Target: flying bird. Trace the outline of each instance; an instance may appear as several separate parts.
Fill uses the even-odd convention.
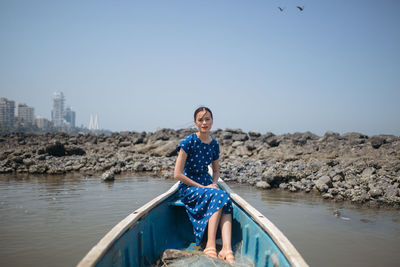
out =
[[[281,12],[284,11],[285,8],[279,7],[278,8]]]
[[[303,7],[297,6],[297,8],[301,11],[305,10],[304,9],[304,5]]]

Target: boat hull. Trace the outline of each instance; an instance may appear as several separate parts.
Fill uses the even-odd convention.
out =
[[[194,239],[193,229],[183,205],[178,198],[178,182],[171,189],[151,201],[131,214],[113,228],[82,260],[77,266],[151,266],[160,256],[165,249],[186,249]],[[287,239],[271,222],[232,191],[221,179],[218,185],[230,193],[233,205],[232,244],[242,256],[247,258],[253,262],[255,266],[308,266],[305,262]]]

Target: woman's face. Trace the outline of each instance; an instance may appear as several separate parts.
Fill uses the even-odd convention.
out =
[[[199,112],[198,112],[196,116],[195,125],[198,127],[199,131],[205,133],[210,131],[213,123],[213,120],[209,111],[204,110]]]

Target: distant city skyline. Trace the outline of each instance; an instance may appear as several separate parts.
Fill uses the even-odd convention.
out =
[[[91,115],[98,114],[100,128],[116,131],[154,131],[158,128],[186,128],[193,125],[193,111],[200,105],[210,106],[214,113],[214,129],[239,128],[246,132],[253,130],[278,134],[310,131],[320,136],[329,130],[340,133],[359,132],[369,135],[384,134],[400,135],[400,31],[400,1],[346,0],[328,1],[307,0],[201,1],[78,1],[23,0],[19,1],[1,1],[0,6],[0,95],[36,108],[34,113],[51,119],[53,91],[63,92],[77,114],[76,125],[88,127]],[[302,11],[295,6],[305,7]]]
[[[16,128],[19,126],[31,126],[35,125],[42,130],[47,130],[51,123],[55,127],[60,129],[75,128],[76,112],[69,106],[64,109],[65,99],[63,92],[53,92],[53,107],[51,111],[51,118],[48,119],[41,115],[35,116],[34,107],[29,106],[25,103],[19,103],[15,106],[16,100],[0,96],[0,126],[12,128]]]

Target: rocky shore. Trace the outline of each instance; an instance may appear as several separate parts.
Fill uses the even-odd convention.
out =
[[[351,133],[341,134],[328,132],[323,136],[318,136],[309,132],[279,135],[271,133],[262,134],[254,131],[246,133],[238,129],[215,130],[211,135],[219,141],[221,150],[221,176],[224,180],[250,184],[262,189],[273,189],[319,193],[323,198],[338,201],[350,201],[371,206],[389,206],[400,207],[400,137],[389,135],[367,136],[360,133]],[[131,172],[142,173],[169,178],[173,178],[173,169],[177,153],[176,146],[181,139],[194,131],[190,129],[178,130],[162,129],[152,133],[124,132],[114,133],[110,136],[89,134],[67,134],[63,133],[38,135],[18,133],[0,135],[0,173],[62,174],[69,172],[80,172],[84,175],[103,175],[103,180],[112,180],[115,174]]]

